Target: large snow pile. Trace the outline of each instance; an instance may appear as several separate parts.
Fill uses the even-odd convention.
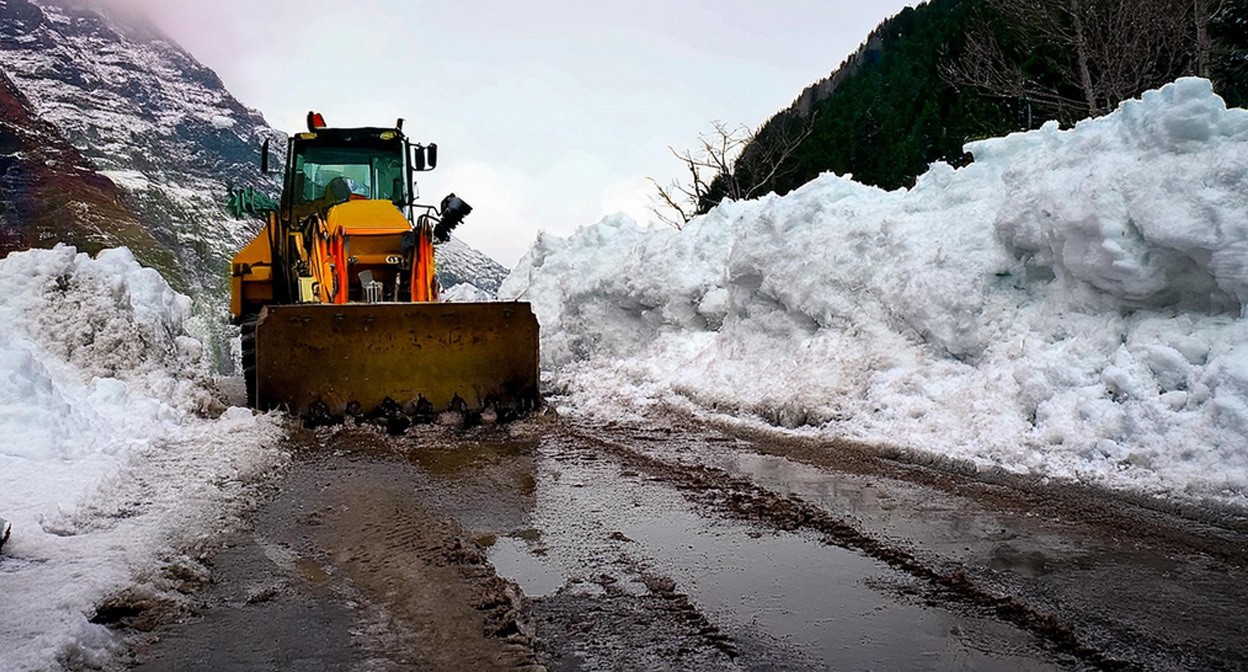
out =
[[[1024,472],[1184,498],[1211,498],[1243,506],[1248,483],[1248,111],[1227,108],[1205,79],[1184,79],[1065,132],[1052,123],[1037,131],[970,144],[976,162],[962,170],[935,164],[911,190],[886,192],[827,174],[785,197],[726,204],[679,231],[640,227],[624,216],[611,217],[566,239],[542,236],[504,284],[499,296],[532,300],[543,329],[543,362],[549,376],[581,412],[610,415],[655,404],[677,404],[700,412],[745,416],[773,425],[886,444]]]
[[[0,515],[13,523],[13,535],[0,556],[0,633],[6,670],[47,669],[63,664],[93,666],[114,642],[104,625],[90,623],[101,600],[127,590],[152,604],[178,602],[178,580],[204,572],[197,555],[204,541],[241,512],[257,481],[281,462],[276,421],[239,409],[224,410],[214,397],[202,371],[200,343],[184,332],[191,301],[171,290],[157,272],[139,266],[127,249],[106,250],[95,259],[64,246],[13,254],[0,261],[0,505]]]

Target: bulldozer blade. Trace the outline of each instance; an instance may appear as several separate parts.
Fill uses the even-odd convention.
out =
[[[499,413],[523,413],[539,405],[538,358],[538,325],[528,303],[471,303],[312,304],[268,306],[260,314],[255,330],[256,404],[263,409],[283,409],[296,414],[366,414],[385,406],[399,406],[411,413],[451,410],[480,411],[492,406]]]

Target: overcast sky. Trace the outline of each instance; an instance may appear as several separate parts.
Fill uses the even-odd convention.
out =
[[[680,165],[666,149],[690,147],[715,119],[755,127],[792,101],[804,87],[829,74],[880,21],[917,2],[901,0],[792,0],[785,2],[730,0],[632,0],[609,7],[582,0],[548,0],[544,2],[379,0],[107,0],[138,7],[199,60],[215,70],[242,104],[259,109],[272,126],[288,132],[302,130],[307,110],[321,110],[330,126],[389,125],[400,116],[413,140],[439,143],[440,168],[420,178],[422,200],[435,203],[452,191],[475,207],[457,235],[510,268],[542,230],[562,236],[618,210],[648,220],[649,176],[664,181],[680,174]]]

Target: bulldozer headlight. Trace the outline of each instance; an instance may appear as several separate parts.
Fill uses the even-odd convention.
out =
[[[441,207],[441,218],[434,232],[434,238],[440,242],[449,242],[451,231],[462,222],[465,217],[472,212],[472,207],[452,193],[442,200]]]

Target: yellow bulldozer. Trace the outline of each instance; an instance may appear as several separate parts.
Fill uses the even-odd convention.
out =
[[[538,406],[538,324],[527,302],[443,303],[435,270],[435,250],[472,209],[452,193],[437,207],[414,202],[414,174],[437,167],[437,145],[410,142],[399,119],[394,128],[327,128],[320,114],[308,113],[308,130],[289,137],[280,201],[231,194],[231,210],[260,216],[266,223],[260,232],[231,262],[231,319],[241,327],[243,370],[249,405],[263,409],[282,409],[307,417],[367,416],[371,414],[431,418],[445,410],[502,417],[520,415]],[[270,143],[264,141],[260,170],[269,173]]]

